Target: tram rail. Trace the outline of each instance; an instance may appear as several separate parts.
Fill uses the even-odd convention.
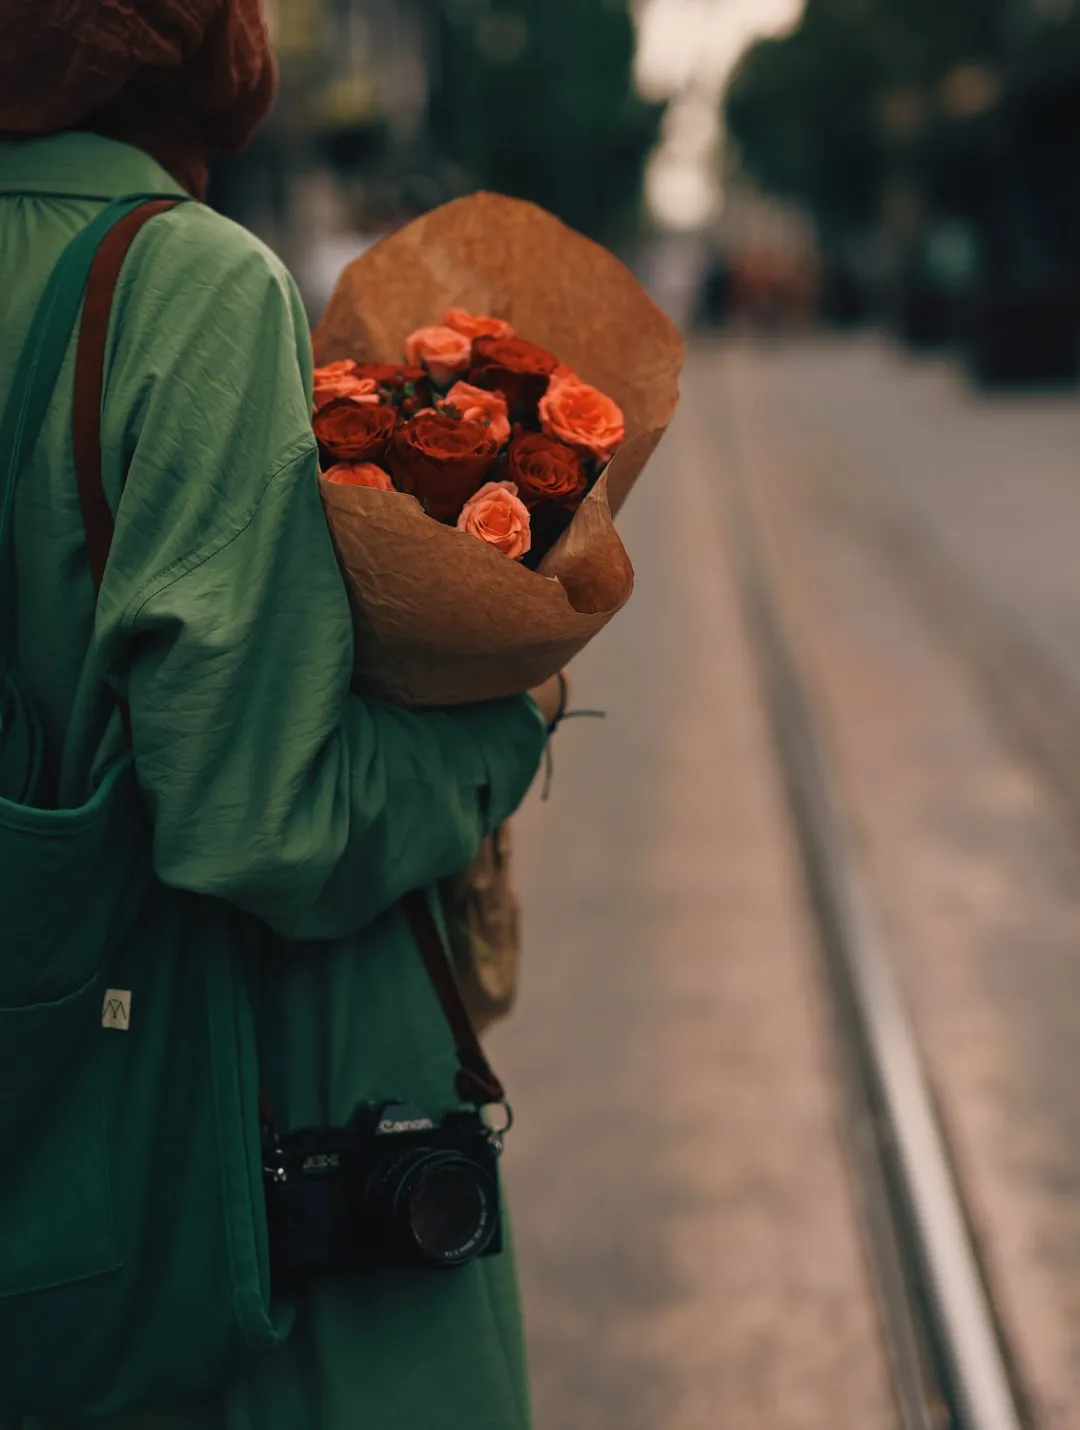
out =
[[[789,629],[748,484],[747,463],[738,463],[724,486],[735,565],[817,930],[834,1029],[847,1143],[859,1217],[877,1294],[882,1331],[890,1362],[899,1423],[907,1430],[1030,1430],[1033,1420],[995,1309],[927,1072],[851,834],[837,799],[819,721]]]

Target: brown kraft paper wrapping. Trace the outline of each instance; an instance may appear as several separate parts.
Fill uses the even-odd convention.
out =
[[[626,439],[539,570],[532,572],[470,535],[436,522],[409,496],[320,481],[322,498],[352,603],[356,635],[357,689],[412,706],[453,705],[514,694],[537,686],[570,661],[628,601],[634,572],[612,521],[674,414],[684,344],[675,328],[616,257],[535,205],[483,192],[438,208],[385,239],[345,268],[314,337],[316,360],[401,361],[408,334],[437,321],[451,305],[509,320],[520,335],[538,343],[618,402],[626,419]]]

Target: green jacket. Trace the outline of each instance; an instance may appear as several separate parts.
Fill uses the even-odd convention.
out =
[[[471,860],[483,837],[520,803],[541,758],[545,732],[536,706],[526,698],[443,712],[412,713],[350,695],[351,617],[316,489],[317,456],[310,430],[311,357],[307,327],[294,285],[277,260],[249,234],[199,205],[187,204],[153,220],[137,238],[116,291],[101,434],[105,485],[117,515],[115,540],[96,613],[85,556],[70,444],[71,353],[16,503],[19,674],[45,720],[51,791],[58,804],[77,803],[123,739],[114,694],[129,701],[137,777],[153,817],[155,945],[182,951],[186,939],[253,962],[261,1075],[284,1127],[344,1121],[358,1102],[399,1095],[437,1112],[453,1103],[453,1045],[395,902],[410,888],[429,884]],[[305,1293],[286,1346],[251,1364],[211,1402],[144,1412],[123,1425],[275,1430],[517,1430],[529,1421],[514,1270],[510,1252],[455,1272],[386,1272],[340,1279]],[[132,191],[180,192],[159,166],[136,150],[95,136],[0,142],[0,402],[46,277],[67,240],[111,198]]]

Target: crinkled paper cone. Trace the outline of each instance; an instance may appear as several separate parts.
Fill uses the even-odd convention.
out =
[[[676,410],[683,345],[679,334],[617,258],[533,204],[481,192],[438,208],[384,240],[345,268],[314,338],[317,360],[402,361],[407,335],[438,320],[450,305],[510,320],[519,334],[543,346],[622,406],[627,438],[540,570],[532,572],[471,536],[435,522],[408,496],[321,482],[323,501],[353,603],[359,688],[409,705],[452,705],[517,693],[544,682],[583,648],[630,599],[634,573],[612,521]]]
[[[632,590],[634,572],[612,524],[602,476],[549,560],[551,574],[530,571],[473,536],[432,520],[412,497],[321,481],[323,499],[353,604],[359,688],[408,705],[452,705],[518,693],[538,685],[570,661],[625,603]]]

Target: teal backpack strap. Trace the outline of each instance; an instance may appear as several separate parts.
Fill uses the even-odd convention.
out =
[[[80,311],[89,275],[102,241],[127,215],[158,200],[171,205],[184,200],[173,194],[137,194],[111,201],[64,249],[44,289],[17,364],[14,379],[0,421],[0,795],[21,803],[29,799],[38,777],[41,759],[41,742],[37,719],[11,670],[16,628],[16,594],[13,512],[17,486],[37,441]]]

